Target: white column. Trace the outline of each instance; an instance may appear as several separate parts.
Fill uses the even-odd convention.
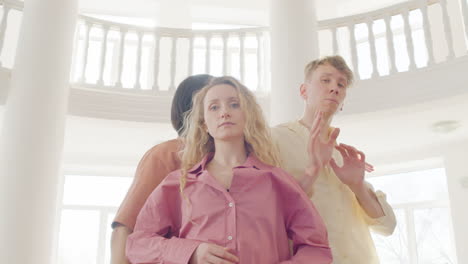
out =
[[[58,188],[60,181],[60,171],[63,149],[65,121],[68,104],[69,78],[75,25],[77,18],[77,0],[29,0],[24,2],[24,9],[14,68],[12,72],[10,91],[6,105],[0,141],[0,213],[0,263],[43,264],[54,263],[52,250],[53,246]]]
[[[299,88],[304,79],[304,68],[307,63],[318,57],[317,23],[315,9],[315,0],[271,0],[270,7],[271,49],[271,89],[270,112],[270,124],[274,125],[299,118],[303,112],[304,103],[299,94]]]
[[[468,222],[468,212],[466,203],[468,200],[468,173],[466,169],[466,148],[468,147],[468,143],[466,140],[465,142],[454,144],[449,147],[447,147],[444,156],[444,160],[446,171],[452,219],[454,234],[454,238],[456,245],[458,263],[468,263],[468,252],[465,247],[468,243],[468,229],[466,225]]]

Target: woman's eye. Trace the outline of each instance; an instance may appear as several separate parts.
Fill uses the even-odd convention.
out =
[[[330,79],[322,79],[322,82],[327,83],[331,82],[330,81]]]
[[[213,105],[208,108],[212,111],[214,111],[218,109],[218,106],[217,105]]]
[[[240,107],[240,104],[238,103],[232,103],[231,106],[232,108],[236,108]]]

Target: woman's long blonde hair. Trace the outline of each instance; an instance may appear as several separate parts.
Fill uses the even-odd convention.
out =
[[[208,133],[205,128],[204,113],[204,100],[208,91],[214,86],[224,84],[232,86],[237,91],[241,107],[246,119],[244,130],[244,138],[247,151],[257,157],[261,162],[278,167],[280,163],[278,152],[272,141],[269,128],[264,118],[261,107],[259,106],[253,93],[233,77],[222,77],[214,78],[208,85],[203,88],[194,96],[192,111],[186,115],[184,133],[184,147],[182,151],[181,164],[182,177],[180,179],[180,188],[182,193],[185,187],[188,171],[209,153],[215,151],[214,139]]]

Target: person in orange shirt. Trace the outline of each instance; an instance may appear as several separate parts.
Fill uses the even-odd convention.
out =
[[[180,136],[182,133],[185,114],[192,108],[192,96],[199,90],[209,83],[213,77],[206,74],[201,74],[188,77],[178,85],[172,102],[171,115],[171,122],[179,137],[159,144],[147,151],[139,163],[135,175],[134,180],[129,189],[127,194],[119,208],[112,225],[113,230],[111,240],[111,264],[128,264],[129,262],[125,256],[125,249],[127,238],[133,231],[137,216],[144,204],[146,200],[151,193],[169,173],[180,168],[180,160],[178,153],[182,147],[182,141]]]

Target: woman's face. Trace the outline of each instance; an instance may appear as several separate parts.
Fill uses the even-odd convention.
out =
[[[243,132],[245,124],[245,115],[241,108],[237,90],[229,84],[219,84],[210,88],[205,97],[203,103],[205,124],[210,135],[216,140],[228,141],[240,139],[244,136]]]

